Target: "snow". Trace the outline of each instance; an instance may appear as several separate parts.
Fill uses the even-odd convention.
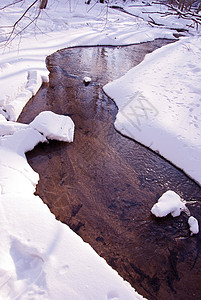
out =
[[[188,208],[185,205],[187,202],[183,200],[182,199],[177,193],[171,190],[168,190],[159,198],[157,203],[155,203],[151,209],[152,214],[153,214],[157,217],[164,217],[170,214],[174,217],[176,217],[180,216],[181,212],[185,212],[189,217],[188,220],[189,228],[191,232],[191,235],[196,234],[199,232],[199,227],[198,222],[196,218],[192,216],[190,216],[190,212]]]
[[[107,264],[104,259],[99,257],[91,247],[65,225],[55,219],[41,199],[34,195],[36,185],[39,179],[38,174],[29,166],[24,153],[31,150],[40,142],[46,142],[48,138],[72,142],[74,125],[70,117],[57,115],[49,111],[40,113],[29,125],[23,125],[14,127],[13,122],[7,122],[15,129],[13,135],[8,125],[8,133],[1,138],[0,157],[0,210],[1,214],[0,221],[0,231],[1,235],[0,246],[0,299],[7,299],[87,299],[123,299],[144,299],[111,268]]]
[[[1,228],[0,254],[1,256],[0,272],[1,292],[1,299],[72,299],[76,300],[81,299],[109,299],[110,294],[116,295],[117,299],[142,299],[117,274],[115,271],[108,267],[105,261],[97,255],[89,245],[83,241],[65,225],[55,220],[54,216],[50,213],[46,205],[44,205],[38,196],[18,194],[14,195],[1,195],[1,210],[10,212],[9,214],[5,214],[0,218]]]
[[[168,190],[159,198],[157,203],[152,207],[151,212],[157,217],[164,217],[170,214],[174,217],[176,217],[180,215],[182,211],[186,211],[188,209],[187,208],[184,203],[181,199],[179,195],[173,191],[169,190]]]
[[[201,179],[199,172],[201,146],[199,129],[201,124],[200,97],[201,54],[199,33],[193,27],[192,21],[182,19],[172,15],[161,15],[168,10],[161,5],[149,6],[145,3],[128,1],[126,5],[120,1],[111,1],[112,4],[120,5],[133,16],[101,4],[84,5],[84,1],[49,0],[47,9],[41,11],[40,18],[23,31],[32,16],[38,14],[38,7],[33,7],[16,29],[17,36],[6,43],[10,28],[22,14],[32,1],[28,0],[0,10],[0,83],[0,237],[0,299],[49,299],[86,300],[101,299],[111,300],[143,299],[140,295],[97,255],[93,249],[65,225],[56,220],[42,200],[33,194],[40,177],[28,164],[24,153],[31,150],[39,143],[52,139],[73,142],[74,125],[70,117],[57,115],[50,112],[43,112],[29,124],[21,124],[16,121],[27,101],[36,94],[42,83],[48,81],[48,71],[45,64],[46,56],[62,48],[84,45],[124,45],[149,41],[159,38],[173,38],[178,32],[173,28],[177,27],[190,30],[186,38],[182,38],[174,44],[162,48],[147,56],[143,62],[117,81],[108,84],[104,89],[117,103],[119,110],[115,124],[116,128],[125,134],[156,150],[200,183]],[[158,216],[164,216],[170,212],[174,217],[187,208],[178,196],[169,192],[152,208]],[[195,235],[199,229],[195,217],[189,217],[190,232]],[[164,26],[149,26],[150,16],[158,23],[163,22]],[[0,8],[12,1],[1,0]],[[164,198],[170,200],[171,209]],[[152,9],[160,13],[151,14]]]
[[[83,81],[86,83],[90,83],[92,79],[90,77],[86,76],[83,78]]]
[[[101,4],[94,5],[93,0],[91,6],[83,5],[83,1],[69,1],[63,0],[57,1],[49,0],[47,9],[42,11],[39,20],[23,32],[23,36],[15,39],[5,48],[0,49],[0,74],[1,86],[0,105],[7,113],[6,117],[10,120],[16,121],[23,107],[43,81],[47,81],[48,73],[45,63],[45,58],[50,54],[59,49],[72,46],[87,45],[115,45],[137,43],[154,40],[156,38],[173,38],[173,32],[167,29],[151,27],[141,19],[123,13],[112,9],[107,10],[107,8]],[[24,3],[9,7],[0,12],[1,25],[12,25],[18,19],[32,0],[29,0]],[[9,27],[0,28],[0,40],[4,41],[8,35]],[[25,27],[27,18],[23,19],[20,29]],[[33,73],[36,80],[32,85],[30,78]],[[8,1],[2,0],[0,7],[9,3]],[[31,13],[36,14],[34,7]]]
[[[188,220],[188,223],[190,227],[191,235],[196,234],[200,233],[199,232],[199,227],[198,222],[196,218],[192,216],[190,216]]]
[[[200,86],[201,70],[201,37],[187,38],[183,38],[179,41],[161,48],[146,56],[143,62],[128,72],[122,77],[104,86],[104,90],[116,103],[119,109],[115,122],[115,126],[117,130],[158,152],[164,157],[183,170],[188,175],[201,185],[201,175],[200,171],[201,159],[201,90]]]
[[[31,127],[37,130],[41,133],[48,139],[54,139],[67,142],[73,142],[74,132],[74,124],[71,118],[67,116],[64,116],[58,115],[50,111],[44,111],[46,112],[41,112],[30,124]]]

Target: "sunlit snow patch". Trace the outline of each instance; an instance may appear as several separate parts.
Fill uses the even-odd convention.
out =
[[[201,100],[200,96],[201,92],[200,86],[201,70],[201,42],[200,38],[195,37],[182,39],[174,44],[170,44],[154,51],[153,53],[147,55],[143,61],[120,78],[104,86],[104,90],[109,97],[113,99],[117,105],[119,110],[115,122],[115,128],[123,134],[131,138],[160,153],[164,157],[173,163],[201,185],[201,174],[200,170],[201,158]]]
[[[105,260],[98,256],[96,252],[66,225],[56,220],[54,216],[40,198],[33,195],[40,176],[31,168],[26,159],[25,152],[31,150],[40,142],[44,142],[51,138],[68,141],[73,141],[74,124],[69,117],[57,115],[51,112],[43,112],[29,125],[16,125],[12,122],[0,122],[0,129],[3,136],[0,137],[0,254],[0,299],[31,299],[44,300],[67,299],[75,300],[96,299],[104,299],[139,300],[144,298],[136,293],[132,287],[119,276],[117,272],[107,265]],[[58,199],[55,191],[55,201]]]
[[[164,217],[170,214],[174,217],[178,217],[181,213],[182,211],[186,213],[189,217],[188,219],[188,223],[190,227],[191,235],[196,234],[199,232],[199,227],[198,222],[196,218],[192,216],[190,216],[190,212],[188,208],[185,205],[186,202],[176,193],[173,191],[169,190],[166,192],[159,198],[157,203],[155,203],[151,209],[152,214],[153,214],[157,217]]]
[[[30,124],[31,127],[37,130],[41,133],[48,139],[55,139],[61,141],[69,142],[73,142],[74,132],[74,124],[70,117],[61,115],[58,115],[50,111],[44,111],[39,114]]]
[[[199,232],[199,227],[198,222],[196,218],[192,216],[190,216],[188,220],[188,223],[190,227],[191,235],[196,234]]]
[[[152,207],[151,212],[157,217],[164,217],[170,214],[174,217],[175,217],[179,216],[182,211],[187,212],[190,216],[190,213],[184,202],[182,202],[181,198],[178,194],[173,191],[169,190],[170,191],[165,192],[159,199],[157,203]]]
[[[89,77],[85,76],[83,79],[84,84],[87,85],[91,82],[92,79]]]

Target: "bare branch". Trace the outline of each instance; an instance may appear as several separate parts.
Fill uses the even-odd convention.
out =
[[[13,25],[9,26],[4,26],[0,28],[6,28],[11,27],[12,29],[8,36],[5,44],[3,45],[5,46],[9,44],[11,42],[19,35],[25,30],[33,23],[37,20],[40,14],[41,10],[39,10],[36,16],[25,26],[19,32],[15,33],[16,31],[17,26],[19,26],[19,25],[22,20],[22,19],[26,18],[26,17],[30,19],[30,18],[26,16],[31,9],[39,0],[35,0],[24,12],[20,17]],[[12,3],[12,5],[13,5],[22,1],[25,1],[23,0],[18,0]]]
[[[0,9],[1,10],[5,9],[16,4],[21,2],[25,0],[17,0],[12,3],[8,4],[1,8]]]
[[[48,0],[41,0],[40,9],[45,9],[47,5]]]
[[[17,36],[21,35],[23,31],[24,31],[32,24],[37,20],[41,12],[39,9],[37,16],[36,14],[36,17],[32,20],[30,20],[30,22],[18,32],[15,35],[14,32],[15,28],[14,27],[10,34],[7,40],[5,45],[3,46],[6,46],[14,40]]]

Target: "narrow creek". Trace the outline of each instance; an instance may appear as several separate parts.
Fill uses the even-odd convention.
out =
[[[37,94],[25,107],[19,119],[20,122],[29,123],[40,111],[49,110],[59,114],[69,115],[75,123],[75,141],[71,144],[53,141],[48,144],[40,144],[32,151],[27,154],[28,161],[35,171],[40,174],[40,181],[37,187],[37,193],[48,206],[57,219],[67,224],[88,243],[93,247],[100,256],[104,257],[111,266],[141,294],[148,299],[199,299],[201,294],[201,235],[190,237],[187,221],[187,216],[183,215],[177,218],[169,217],[158,219],[151,215],[150,210],[161,194],[170,188],[180,194],[186,200],[196,200],[197,204],[188,206],[201,225],[201,188],[170,163],[140,144],[121,135],[115,130],[113,125],[117,112],[117,108],[112,100],[103,93],[102,86],[113,79],[117,78],[142,61],[145,55],[159,47],[170,42],[166,40],[156,40],[151,42],[123,47],[79,47],[60,50],[47,58],[47,66],[50,71],[50,81],[48,85],[44,85]],[[83,85],[83,76],[88,76],[93,79],[88,86]]]

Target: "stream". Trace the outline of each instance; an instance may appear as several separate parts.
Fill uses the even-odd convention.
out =
[[[36,192],[48,206],[57,219],[68,225],[89,244],[126,280],[141,294],[148,299],[161,299],[165,300],[178,299],[199,299],[201,294],[201,234],[191,237],[185,213],[176,218],[168,217],[157,219],[150,212],[151,207],[166,190],[171,189],[178,193],[187,201],[198,201],[194,204],[187,205],[191,212],[201,224],[201,188],[181,171],[157,154],[140,144],[123,136],[114,129],[114,122],[117,111],[115,103],[105,95],[102,89],[103,85],[121,76],[130,69],[140,63],[146,54],[172,41],[158,39],[152,42],[135,45],[114,47],[77,47],[60,50],[47,58],[47,66],[50,72],[50,79],[49,84],[43,85],[35,97],[31,99],[23,111],[18,121],[25,123],[31,122],[38,113],[44,110],[50,110],[56,113],[70,116],[75,124],[75,137],[74,142],[70,144],[51,140],[48,144],[40,144],[33,150],[27,154],[28,161],[34,170],[40,174],[40,180]],[[86,75],[93,79],[87,87],[83,81]]]

